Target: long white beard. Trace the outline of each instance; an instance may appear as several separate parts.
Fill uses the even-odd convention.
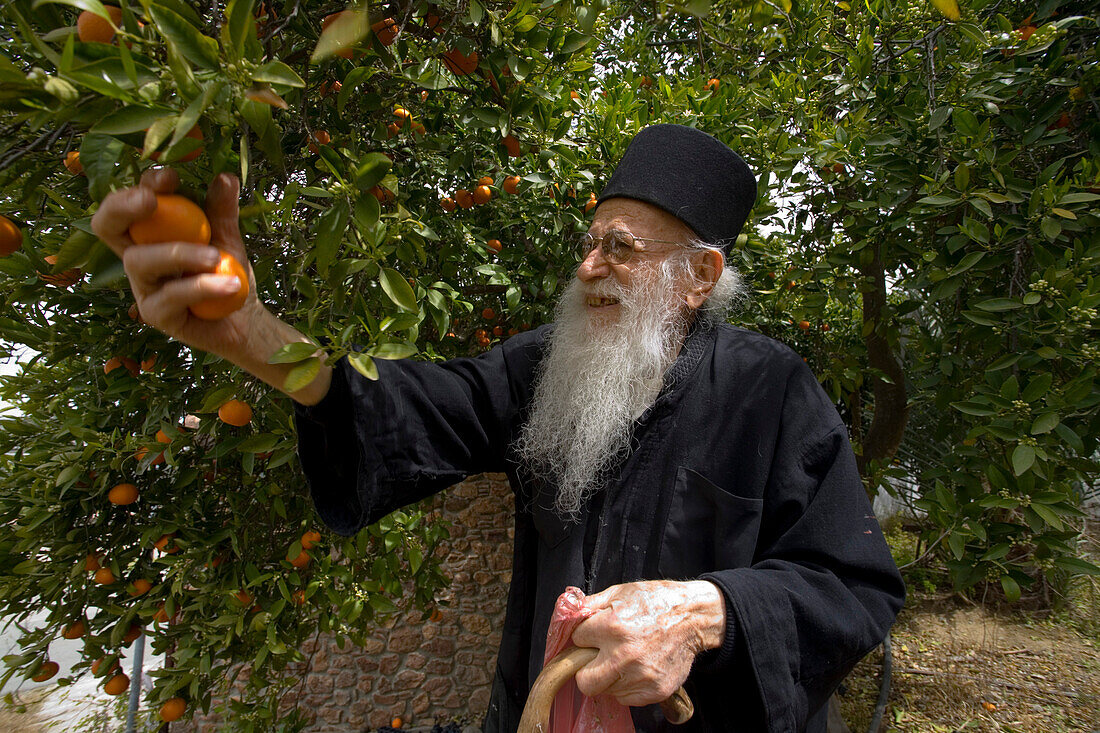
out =
[[[530,414],[515,447],[524,466],[557,490],[553,507],[563,517],[576,520],[587,498],[601,485],[604,474],[628,448],[635,422],[653,403],[661,390],[664,374],[675,361],[690,322],[690,310],[676,291],[676,265],[666,260],[649,271],[638,271],[628,292],[609,277],[588,287],[575,278],[564,292],[556,310],[555,327],[536,379]],[[612,321],[587,309],[586,297],[618,298],[619,319]]]

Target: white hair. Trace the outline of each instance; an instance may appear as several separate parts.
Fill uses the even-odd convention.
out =
[[[576,521],[588,497],[597,490],[628,449],[636,420],[653,404],[662,386],[665,373],[673,365],[694,318],[705,328],[723,321],[741,290],[741,278],[733,268],[725,268],[704,306],[694,312],[683,302],[682,283],[700,283],[691,255],[701,250],[722,250],[702,243],[692,243],[669,256],[636,269],[629,290],[610,277],[586,284],[574,277],[557,304],[554,330],[536,376],[530,413],[514,446],[523,466],[555,490],[553,508],[563,517]],[[620,302],[617,320],[606,322],[589,311],[586,302],[589,297],[615,298]]]

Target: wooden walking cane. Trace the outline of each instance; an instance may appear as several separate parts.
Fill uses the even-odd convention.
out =
[[[516,733],[544,733],[549,730],[549,722],[551,707],[558,690],[582,668],[597,656],[598,649],[584,647],[571,647],[560,653],[546,664],[538,676],[531,690]],[[660,704],[667,721],[677,725],[687,722],[693,715],[693,705],[684,688],[680,688]]]

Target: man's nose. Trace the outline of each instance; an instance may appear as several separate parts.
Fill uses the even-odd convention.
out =
[[[596,245],[584,258],[578,266],[577,271],[577,277],[583,282],[589,282],[600,278],[607,277],[610,273],[610,263],[603,257],[602,247]]]

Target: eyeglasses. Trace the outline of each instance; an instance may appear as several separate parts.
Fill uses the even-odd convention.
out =
[[[594,249],[600,247],[603,258],[612,264],[620,265],[626,263],[637,252],[645,251],[645,248],[638,245],[639,242],[654,242],[674,244],[680,243],[673,241],[637,237],[628,231],[620,229],[610,229],[600,239],[589,233],[584,233],[577,236],[576,241],[576,253],[578,262],[583,262]]]

